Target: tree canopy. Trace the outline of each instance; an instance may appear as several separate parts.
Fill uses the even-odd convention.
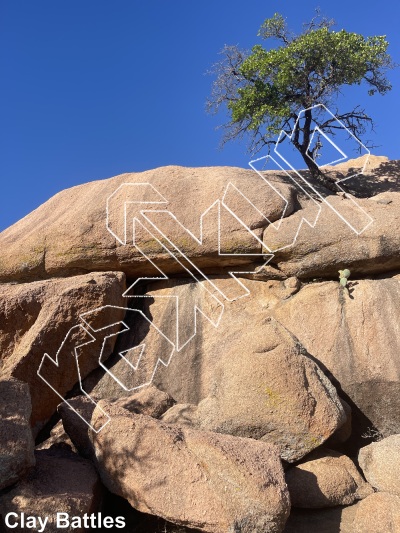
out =
[[[387,51],[388,43],[385,36],[365,36],[344,30],[336,31],[332,29],[335,23],[317,14],[303,29],[302,34],[294,35],[288,28],[283,16],[277,12],[273,17],[265,20],[257,34],[264,40],[275,39],[279,45],[269,50],[258,44],[249,51],[240,50],[237,46],[225,46],[222,51],[223,59],[213,67],[213,71],[216,75],[211,96],[208,101],[208,111],[217,112],[222,106],[227,109],[230,120],[224,126],[225,132],[223,143],[246,135],[250,140],[249,149],[253,154],[266,146],[274,145],[281,130],[289,134],[296,128],[292,141],[314,177],[321,178],[321,174],[310,150],[310,140],[316,126],[322,131],[334,135],[335,118],[321,120],[319,109],[310,109],[318,104],[331,108],[335,103],[342,87],[348,85],[365,85],[369,95],[386,94],[392,87],[386,76],[387,71],[395,66]],[[336,110],[335,116],[360,140],[374,121],[359,106],[343,113]],[[329,185],[326,180],[322,179],[325,185]],[[302,109],[307,111],[300,115]]]

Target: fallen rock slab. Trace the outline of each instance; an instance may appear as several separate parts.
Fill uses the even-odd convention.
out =
[[[86,395],[83,395],[68,399],[68,403],[64,402],[58,406],[58,411],[62,419],[62,428],[83,457],[93,458],[93,449],[89,435],[89,426],[84,420],[90,422],[96,405]],[[175,403],[171,396],[152,385],[151,385],[129,395],[125,395],[115,399],[109,400],[114,409],[119,408],[135,414],[141,414],[150,416],[157,419]],[[96,402],[100,399],[95,396]]]
[[[132,413],[146,415],[158,419],[177,402],[167,393],[150,384],[134,393],[128,394],[119,398],[112,400],[113,405],[123,408]]]
[[[110,491],[127,499],[133,507],[141,511],[161,517],[178,525],[190,527],[212,533],[224,533],[231,531],[246,533],[282,532],[289,511],[290,503],[278,450],[275,445],[167,424],[147,416],[129,413],[124,409],[102,400],[92,415],[92,425],[103,424],[102,408],[111,416],[111,420],[99,433],[91,432],[90,437],[95,452],[95,463],[104,484]]]
[[[15,483],[27,473],[35,465],[34,448],[34,443],[30,425],[31,403],[29,392],[29,387],[24,383],[14,379],[5,380],[1,378],[0,383],[0,490]]]
[[[365,481],[350,458],[334,451],[325,449],[318,449],[307,456],[307,460],[287,470],[285,476],[289,491],[292,506],[302,508],[322,508],[343,505],[350,505],[356,501],[365,498],[374,492],[372,487]]]
[[[17,285],[0,285],[0,322],[5,325],[0,332],[0,364],[2,377],[13,377],[28,383],[32,400],[32,411],[31,422],[36,431],[41,428],[54,412],[60,401],[60,396],[55,393],[53,388],[63,397],[80,380],[75,359],[74,348],[86,342],[79,352],[79,371],[82,379],[99,365],[100,355],[104,361],[112,352],[116,336],[110,336],[103,347],[104,334],[93,331],[113,324],[117,325],[107,329],[107,334],[115,333],[121,329],[120,322],[125,315],[123,294],[125,287],[125,277],[123,273],[108,273],[88,274],[65,279],[56,279]],[[108,305],[103,311],[85,316],[89,327],[80,316]],[[41,373],[48,383],[38,376],[38,371],[46,352],[50,357],[43,362]],[[57,357],[60,367],[56,364]],[[92,334],[87,331],[91,328]]]
[[[333,209],[322,203],[320,214],[314,228],[304,222],[298,232],[302,219],[315,223],[315,207],[307,207],[296,212],[282,221],[278,231],[272,226],[266,228],[263,235],[264,244],[275,254],[271,263],[288,276],[295,276],[302,279],[336,276],[339,268],[348,268],[353,272],[359,274],[384,273],[400,268],[400,192],[391,192],[365,199],[337,196],[330,196],[329,201]],[[378,201],[389,197],[391,202],[385,203]],[[354,205],[355,200],[361,209]],[[351,229],[350,224],[355,230]]]
[[[252,170],[225,167],[217,168],[187,168],[171,166],[143,172],[123,174],[106,180],[94,181],[62,191],[24,218],[0,234],[0,247],[3,251],[0,263],[0,282],[13,281],[31,281],[56,276],[70,276],[92,271],[123,271],[130,277],[155,275],[155,268],[133,245],[132,222],[135,217],[146,223],[139,210],[169,210],[184,227],[199,237],[200,217],[216,201],[225,198],[227,206],[255,232],[256,238],[248,232],[227,209],[223,209],[222,223],[221,252],[235,255],[218,257],[218,207],[209,212],[204,221],[203,241],[201,246],[169,216],[161,213],[147,215],[189,257],[194,259],[200,268],[218,268],[251,263],[255,257],[241,257],[238,253],[262,253],[262,244],[256,239],[261,238],[263,228],[271,222],[291,213],[294,208],[294,188],[278,179],[275,172],[270,175],[274,189]],[[183,272],[182,266],[145,231],[140,233],[137,227],[137,243],[166,273]],[[125,206],[127,235],[125,242]],[[111,232],[106,230],[107,219]]]
[[[98,476],[92,464],[88,461],[71,452],[63,449],[35,451],[36,461],[36,466],[26,479],[7,492],[0,496],[0,512],[3,522],[9,513],[16,513],[10,517],[14,526],[16,522],[18,527],[6,528],[5,531],[26,532],[26,528],[22,527],[19,517],[24,512],[26,516],[49,517],[45,530],[48,533],[54,533],[59,532],[61,528],[57,527],[57,513],[65,513],[72,524],[72,517],[77,517],[81,520],[85,513],[91,514],[100,511],[102,491]],[[76,527],[68,527],[64,521],[62,530],[70,532],[83,532],[88,530],[76,523]],[[38,524],[33,530],[37,531],[40,529]]]
[[[375,489],[379,491],[386,492],[400,496],[400,435],[392,435],[377,442],[373,442],[360,450],[358,457],[359,464],[366,478]]]

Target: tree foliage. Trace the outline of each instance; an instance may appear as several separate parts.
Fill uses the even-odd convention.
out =
[[[223,106],[227,109],[230,119],[224,126],[225,132],[223,143],[247,135],[250,140],[249,149],[253,154],[265,146],[275,145],[277,136],[282,129],[290,135],[296,125],[293,142],[313,175],[319,178],[321,174],[309,150],[310,139],[317,125],[322,132],[335,135],[335,119],[319,116],[319,111],[311,110],[314,105],[322,104],[331,110],[343,86],[365,85],[369,95],[386,94],[392,87],[386,76],[387,71],[395,66],[387,52],[388,44],[385,36],[374,36],[368,37],[343,30],[333,31],[334,21],[324,18],[318,13],[304,28],[299,36],[290,32],[282,15],[277,13],[271,18],[265,20],[257,34],[264,40],[274,39],[279,46],[267,49],[258,44],[249,51],[240,50],[237,46],[227,46],[222,50],[223,60],[215,65],[213,71],[217,75],[208,104],[209,111],[216,112]],[[359,140],[372,125],[372,120],[360,106],[344,113],[336,112],[336,116]],[[299,121],[299,114],[304,108],[308,110]]]

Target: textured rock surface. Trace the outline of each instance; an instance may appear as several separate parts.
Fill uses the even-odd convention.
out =
[[[284,533],[398,533],[400,530],[400,497],[386,493],[376,493],[369,496],[360,502],[348,507],[338,507],[314,511],[310,510],[293,510],[285,526]]]
[[[292,333],[315,359],[321,363],[335,384],[339,386],[357,409],[352,409],[353,427],[360,429],[362,423],[359,412],[368,419],[365,423],[387,435],[400,432],[400,360],[398,355],[400,351],[400,308],[398,304],[400,296],[400,279],[394,278],[356,281],[350,291],[350,297],[341,291],[337,282],[312,283],[304,287],[292,298],[277,305],[273,311],[275,318]],[[366,432],[365,425],[360,432]]]
[[[328,440],[326,444],[328,448],[334,448],[344,443],[349,439],[352,434],[352,410],[348,403],[341,398],[340,400],[346,415],[346,423],[337,430],[335,432]]]
[[[353,533],[398,533],[400,530],[400,497],[386,493],[375,493],[360,502],[356,506],[353,524]]]
[[[56,450],[45,450],[36,452],[36,467],[26,479],[6,493],[0,495],[0,513],[4,518],[7,513],[23,513],[27,516],[49,517],[49,521],[46,527],[45,532],[55,533],[60,531],[55,521],[57,512],[67,513],[71,516],[83,517],[85,513],[92,513],[100,510],[102,492],[97,473],[91,463],[68,451],[58,449]],[[26,528],[17,527],[11,530],[19,533],[25,532]],[[88,531],[81,528],[63,530],[79,532]],[[8,527],[3,531],[10,531]]]
[[[280,191],[280,195],[264,182],[254,171],[228,167],[216,168],[187,168],[170,166],[140,173],[124,174],[107,180],[95,181],[60,192],[29,215],[0,234],[0,248],[7,250],[0,261],[0,281],[21,280],[29,281],[53,276],[70,275],[99,270],[105,271],[120,270],[131,276],[154,275],[155,269],[132,245],[131,222],[134,216],[138,215],[139,209],[169,209],[183,225],[198,236],[201,216],[216,200],[222,199],[227,186],[231,182],[257,207],[258,211],[253,209],[232,187],[226,197],[226,202],[260,238],[267,222],[279,219],[283,213],[288,214],[293,210],[293,188],[280,182],[274,173],[269,177]],[[247,264],[255,258],[242,256],[218,257],[218,243],[217,230],[218,214],[215,209],[204,219],[204,240],[201,246],[195,243],[189,235],[165,215],[152,215],[152,219],[188,256],[196,258],[197,264],[203,268]],[[262,245],[226,210],[221,217],[223,233],[221,244],[221,253],[261,253]],[[142,185],[137,192],[130,187],[121,188],[109,205],[109,221],[114,232],[121,237],[124,233],[123,222],[124,204],[129,201],[145,202],[140,205],[128,204],[128,238],[127,245],[122,244],[105,228],[107,199],[124,183],[152,184],[168,200],[167,204],[145,204],[152,201],[159,202],[163,200],[149,187]],[[137,232],[138,242],[147,255],[161,259],[158,265],[168,273],[182,271],[182,267],[145,232],[141,235]]]
[[[77,327],[64,344],[59,356],[60,368],[48,360],[42,368],[47,380],[63,397],[79,380],[73,349],[80,344],[86,343],[94,339],[84,328],[80,315],[105,305],[114,306],[124,306],[125,300],[122,295],[125,287],[125,278],[123,273],[95,273],[64,279],[57,279],[18,285],[0,285],[0,362],[2,377],[15,377],[29,384],[32,401],[32,424],[39,428],[55,411],[61,398],[36,374],[45,353],[55,359],[58,351],[71,328]],[[94,333],[97,340],[79,351],[79,365],[81,376],[84,377],[98,366],[104,335]],[[95,330],[121,321],[125,314],[125,310],[114,307],[87,317],[87,321]],[[103,360],[112,352],[116,336],[107,339],[102,356]],[[115,332],[120,330],[119,325],[111,329]]]
[[[130,297],[130,305],[141,308],[152,324],[162,332],[165,338],[153,328],[149,328],[148,322],[140,317],[127,315],[124,321],[132,328],[126,334],[119,336],[115,351],[124,352],[136,345],[142,344],[144,340],[151,349],[141,360],[138,369],[134,372],[116,354],[109,360],[112,372],[129,388],[139,386],[152,376],[154,384],[169,392],[173,398],[182,403],[197,403],[211,392],[216,378],[215,373],[216,366],[219,362],[220,354],[229,349],[239,335],[239,329],[246,334],[256,329],[251,320],[262,315],[268,316],[269,308],[281,299],[288,297],[299,289],[291,284],[295,280],[260,282],[242,279],[251,295],[229,302],[225,301],[217,289],[233,299],[243,296],[247,293],[238,283],[228,278],[212,277],[214,287],[205,282],[196,284],[189,283],[187,279],[175,279],[164,282],[155,282],[149,284],[143,298]],[[102,398],[115,398],[126,394],[112,377],[99,370],[85,381],[85,388]],[[171,348],[165,337],[180,345],[180,350],[175,352],[170,360]],[[202,316],[194,313],[195,307],[200,308],[203,313],[218,326],[214,327]],[[159,358],[164,362],[153,376],[153,372]],[[137,355],[133,352],[133,362],[137,361]],[[262,332],[257,332],[258,336],[262,337]],[[180,332],[177,340],[177,328]],[[129,353],[125,355],[130,360]]]
[[[92,459],[93,455],[93,448],[90,441],[89,434],[90,427],[84,420],[90,422],[95,406],[91,400],[85,396],[80,396],[68,400],[68,404],[64,402],[58,406],[58,411],[61,416],[63,428],[77,450],[83,457]]]
[[[346,456],[327,449],[319,449],[307,456],[307,460],[286,471],[286,480],[288,487],[292,506],[303,508],[321,508],[342,505],[349,505],[368,496],[374,492],[372,488],[362,477],[351,459]]]
[[[399,530],[400,343],[399,308],[400,284],[400,195],[398,181],[400,163],[373,156],[363,176],[347,180],[346,186],[363,197],[357,201],[367,213],[355,210],[351,194],[326,196],[336,212],[305,197],[287,176],[273,172],[266,175],[283,194],[279,195],[251,171],[230,168],[190,169],[171,167],[94,182],[62,192],[0,235],[0,375],[27,382],[4,392],[0,408],[0,514],[7,510],[53,516],[55,508],[79,515],[99,509],[98,480],[89,461],[78,458],[73,449],[95,463],[105,483],[131,511],[129,529],[146,533],[188,531],[268,533],[391,533]],[[33,448],[28,403],[16,401],[28,383],[32,394],[34,434],[50,418],[61,399],[35,374],[46,351],[49,355],[42,369],[62,396],[80,394],[76,361],[93,402],[83,395],[68,401],[95,425],[110,421],[97,435],[63,402],[59,408],[63,421],[54,427],[49,438],[37,448],[37,468],[33,469]],[[130,300],[123,298],[125,273],[130,281],[160,273],[133,245],[132,217],[137,216],[153,235],[137,222],[134,229],[138,244],[173,280],[152,283],[143,278],[129,290]],[[185,264],[174,260],[168,238],[210,278],[197,284],[187,282]],[[219,255],[217,204],[202,219],[201,245],[168,214],[153,211],[169,209],[197,238],[200,234],[200,217],[214,201],[223,199],[233,212],[220,205],[221,238]],[[361,437],[378,431],[388,438],[360,450],[359,461],[369,482],[380,492],[374,494],[351,460],[367,442]],[[339,178],[348,177],[362,167],[362,159],[327,169]],[[338,289],[338,269],[351,268],[349,293]],[[360,236],[351,231],[338,214],[357,226],[375,219]],[[267,253],[266,246],[279,250],[269,264],[261,267],[262,257],[248,254]],[[227,275],[230,270],[242,270],[241,280],[251,293]],[[289,461],[303,460],[302,464],[286,465],[287,488],[279,456]],[[234,183],[259,209],[254,210],[229,182]],[[315,228],[299,222],[315,218],[320,205],[321,212]],[[103,305],[105,311],[86,315],[87,325],[79,316]],[[320,449],[321,444],[343,451],[346,455]],[[289,492],[294,506],[288,522]],[[124,206],[127,211],[126,242],[124,238]],[[279,228],[269,223],[285,216]],[[122,319],[131,329],[120,332]],[[254,230],[247,232],[235,216]],[[138,211],[148,208],[154,212],[145,216]],[[107,207],[105,201],[120,186]],[[107,217],[114,236],[104,226]],[[136,188],[123,183],[141,182]],[[111,335],[103,347],[104,333]]]
[[[24,383],[14,379],[7,380],[1,379],[0,382],[0,489],[10,486],[21,478],[35,464],[34,451],[34,444],[30,425],[31,403],[28,386]]]
[[[34,448],[37,450],[44,450],[49,449],[55,447],[60,448],[66,448],[73,452],[77,452],[76,449],[65,430],[62,421],[60,419],[51,431],[49,437]]]
[[[90,422],[95,406],[91,400],[85,396],[82,395],[68,400],[68,405],[65,401],[58,406],[58,411],[62,419],[62,425],[81,455],[90,458],[93,456],[91,443],[89,437],[89,426],[81,419],[83,418]],[[110,400],[114,408],[123,409],[131,413],[147,415],[156,418],[158,418],[174,404],[174,400],[170,396],[151,385],[129,395],[125,395],[118,399]],[[100,399],[93,397],[97,401]]]
[[[122,270],[130,277],[154,274],[154,268],[129,244],[133,241],[128,228],[127,245],[122,244],[105,229],[107,199],[121,186],[110,202],[108,212],[111,229],[121,238],[124,232],[123,223],[124,204],[129,201],[160,202],[165,198],[168,203],[142,204],[141,209],[168,209],[191,231],[198,236],[200,216],[218,199],[222,199],[230,182],[258,209],[254,210],[232,186],[225,197],[226,203],[259,238],[269,223],[277,220],[283,215],[288,217],[277,233],[271,225],[265,232],[265,240],[272,249],[279,248],[295,236],[299,220],[308,213],[315,216],[315,204],[302,198],[300,204],[305,208],[293,214],[296,195],[303,196],[286,175],[273,171],[265,173],[274,189],[263,181],[254,171],[228,167],[206,168],[187,168],[171,166],[138,173],[124,174],[106,180],[94,181],[61,192],[23,219],[0,234],[0,247],[7,250],[0,263],[0,281],[30,281],[54,276],[81,274],[88,271]],[[397,206],[399,199],[397,179],[400,163],[372,155],[365,175],[345,182],[360,195],[373,197],[356,201],[376,220],[360,238],[331,210],[324,208],[316,229],[304,225],[293,248],[278,254],[276,261],[286,274],[304,277],[335,274],[336,264],[341,261],[361,272],[380,272],[400,267]],[[253,260],[243,256],[217,257],[216,212],[211,211],[205,219],[203,243],[200,247],[165,215],[150,215],[153,222],[164,230],[199,267],[217,270],[224,266],[246,264]],[[252,253],[261,251],[261,244],[248,233],[228,211],[222,217],[222,253]],[[146,254],[161,259],[159,265],[168,273],[182,272],[182,267],[146,233],[138,235],[139,242]],[[329,169],[340,177],[351,175],[361,170],[364,160],[356,159]],[[352,220],[358,216],[348,210],[353,200],[329,195],[332,205]],[[128,224],[139,210],[138,205],[127,203]],[[131,186],[124,187],[124,183],[140,183],[139,190],[133,191]],[[161,195],[154,190],[142,184],[152,184]],[[365,221],[365,214],[357,217]]]
[[[351,229],[337,214],[334,209],[343,216],[359,231],[371,220],[362,212],[354,209],[353,199],[333,195],[329,200],[334,210],[321,203],[322,209],[315,227],[303,223],[301,230],[297,233],[302,218],[315,221],[315,208],[310,206],[298,211],[283,220],[278,232],[271,226],[264,231],[263,238],[264,242],[275,254],[272,263],[288,276],[296,276],[300,278],[327,277],[336,276],[339,268],[350,268],[353,273],[364,274],[391,271],[400,268],[400,236],[398,230],[400,226],[400,192],[394,193],[382,193],[371,198],[356,200],[362,209],[373,221],[368,228],[359,235]]]
[[[121,407],[132,413],[141,414],[153,417],[154,418],[159,418],[169,409],[175,404],[174,399],[168,394],[160,390],[152,384],[138,391],[122,397],[111,402],[116,406]]]
[[[277,448],[270,444],[165,424],[150,417],[132,414],[110,402],[102,401],[99,406],[111,415],[111,420],[100,433],[90,433],[96,456],[96,464],[103,482],[109,490],[126,498],[138,510],[159,516],[178,524],[196,528],[211,533],[225,533],[230,530],[245,533],[265,533],[282,531],[289,512],[290,503]],[[96,408],[92,418],[92,425],[102,424],[102,413]]]
[[[246,437],[261,438],[280,447],[283,458],[292,462],[299,459],[321,444],[339,427],[345,422],[345,415],[335,389],[316,364],[302,352],[301,348],[286,330],[269,317],[268,310],[278,300],[293,293],[297,289],[278,282],[259,282],[247,280],[245,285],[250,288],[251,296],[225,303],[224,311],[217,330],[206,320],[200,320],[195,326],[193,309],[195,305],[214,319],[223,306],[209,298],[201,284],[154,284],[154,289],[146,293],[147,312],[153,322],[166,336],[174,337],[176,328],[175,314],[176,302],[171,296],[177,295],[180,299],[180,326],[184,340],[195,334],[191,342],[179,352],[175,352],[169,366],[159,365],[153,382],[182,403],[198,404],[198,408],[191,406],[177,406],[165,415],[169,422],[189,423],[196,427]],[[142,357],[139,368],[135,373],[118,357],[111,369],[128,386],[140,386],[141,375],[151,376],[160,353],[168,359],[164,336],[155,336],[145,323],[136,330],[136,339],[130,333],[124,340],[125,344],[117,346],[117,351],[124,351],[140,342],[153,347],[148,357]],[[110,375],[105,375],[93,389],[93,393],[103,397],[112,397],[121,394]],[[219,288],[227,293],[232,287],[232,282],[226,279],[217,279]]]
[[[393,435],[380,441],[371,444],[361,449],[359,453],[358,460],[361,468],[366,478],[373,487],[379,491],[391,493],[400,496],[400,435]]]

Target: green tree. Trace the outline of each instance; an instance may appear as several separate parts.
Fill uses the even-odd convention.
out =
[[[250,137],[249,150],[253,154],[266,146],[270,147],[276,143],[277,136],[282,130],[290,135],[294,129],[292,142],[301,155],[312,176],[332,190],[336,190],[331,178],[323,175],[315,161],[316,150],[309,146],[316,125],[326,134],[335,135],[335,118],[328,118],[320,112],[322,108],[309,109],[318,104],[331,108],[340,93],[341,88],[346,85],[365,85],[369,95],[384,94],[392,88],[386,76],[387,71],[395,66],[387,51],[388,43],[385,36],[374,36],[368,37],[343,30],[335,31],[331,29],[335,22],[322,17],[317,10],[316,16],[304,26],[301,34],[296,35],[289,31],[284,17],[278,13],[263,22],[258,34],[263,40],[274,39],[278,42],[278,47],[267,49],[260,45],[254,46],[251,51],[244,51],[235,46],[225,46],[222,51],[223,59],[211,70],[216,76],[207,106],[209,111],[215,113],[222,107],[227,109],[230,121],[223,125],[225,132],[222,143],[245,136]],[[359,141],[369,128],[373,128],[373,120],[358,106],[344,113],[335,112],[337,116]],[[306,110],[299,119],[299,112]]]

